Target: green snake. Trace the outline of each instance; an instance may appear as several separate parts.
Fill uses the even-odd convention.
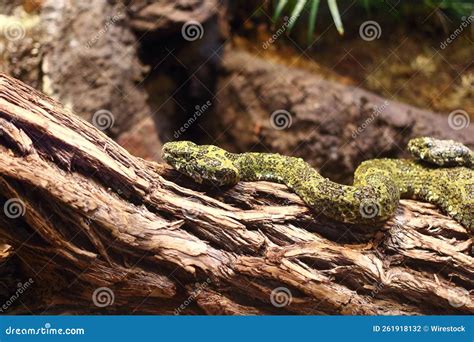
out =
[[[285,184],[297,194],[312,209],[338,221],[356,224],[378,224],[390,218],[396,209],[401,198],[410,198],[433,203],[468,229],[474,231],[474,153],[463,144],[450,140],[440,140],[428,137],[422,137],[409,140],[408,149],[415,159],[374,159],[362,162],[355,172],[353,185],[338,184],[322,176],[306,162],[300,158],[267,153],[230,153],[216,146],[208,145],[198,145],[189,141],[168,142],[163,147],[163,159],[180,172],[190,177],[199,183],[208,182],[223,186],[231,186],[240,181],[257,181],[262,180]]]

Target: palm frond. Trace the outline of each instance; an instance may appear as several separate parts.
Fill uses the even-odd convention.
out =
[[[329,8],[331,14],[336,27],[339,33],[339,34],[343,35],[344,34],[344,30],[341,18],[339,12],[336,0],[328,0],[328,4]]]
[[[293,27],[297,19],[300,15],[303,9],[307,2],[307,0],[298,0],[295,6],[294,7],[289,19],[288,32],[289,33]]]
[[[288,2],[288,0],[279,0],[275,9],[275,11],[273,17],[273,21],[276,21],[280,16],[283,10]]]
[[[315,30],[315,27],[318,9],[320,1],[321,0],[312,0],[309,17],[308,32],[307,31],[308,41],[308,46],[311,42],[311,39],[313,34]]]

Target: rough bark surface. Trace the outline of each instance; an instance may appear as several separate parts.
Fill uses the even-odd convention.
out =
[[[405,156],[404,149],[408,140],[416,136],[429,135],[441,138],[453,138],[474,147],[474,126],[466,124],[467,117],[442,115],[383,98],[365,90],[328,81],[301,69],[291,68],[263,60],[244,52],[229,50],[223,56],[220,80],[216,92],[216,114],[212,119],[217,123],[212,131],[214,136],[219,137],[217,144],[229,148],[237,148],[238,152],[247,151],[251,149],[275,152],[302,157],[333,179],[347,181],[361,161],[372,158]]]
[[[142,0],[132,0],[128,7],[132,17],[131,26],[134,29],[141,32],[152,31],[158,36],[163,36],[180,31],[183,24],[187,22],[195,22],[202,23],[206,22],[212,17],[218,14],[221,8],[221,1],[217,0],[181,0],[177,1],[173,0],[158,1]]]
[[[134,157],[98,130],[52,100],[15,79],[0,75],[0,197],[3,210],[0,216],[0,240],[10,246],[0,252],[0,265],[3,279],[32,279],[33,284],[6,308],[7,313],[40,313],[262,314],[474,314],[473,273],[472,239],[465,229],[427,204],[406,200],[402,202],[395,216],[382,227],[349,226],[328,220],[308,209],[298,197],[283,186],[265,182],[241,183],[230,189],[223,190],[198,186],[165,166]],[[5,293],[16,291],[7,285],[8,290],[0,291],[2,302],[9,300]],[[18,210],[12,210],[13,199]]]
[[[147,70],[138,58],[138,46],[136,38],[131,29],[125,6],[121,3],[102,0],[88,2],[46,0],[37,3],[35,10],[27,14],[29,1],[14,8],[3,25],[10,29],[17,28],[16,35],[4,36],[0,35],[0,46],[4,43],[3,59],[0,63],[0,70],[16,77],[56,99],[115,138],[121,137],[121,143],[142,157],[152,159],[157,156],[148,150],[158,150],[161,146],[157,129],[151,117],[152,112],[147,102],[147,94],[143,85]],[[148,134],[155,139],[142,140],[140,145],[120,134],[140,131],[146,125]],[[0,5],[0,9],[4,9],[6,5]]]

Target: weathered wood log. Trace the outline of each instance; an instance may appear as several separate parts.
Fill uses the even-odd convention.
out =
[[[42,313],[257,314],[474,314],[474,303],[471,293],[474,281],[472,239],[466,229],[427,204],[406,200],[401,203],[395,216],[381,227],[351,226],[328,220],[309,210],[298,197],[284,186],[265,182],[241,183],[230,189],[218,189],[197,185],[165,166],[134,157],[95,128],[52,100],[22,83],[5,75],[0,75],[0,204],[3,209],[0,216],[0,241],[12,247],[0,270],[4,275],[6,265],[18,265],[9,276],[32,284],[18,296],[11,295],[17,290],[9,288],[10,297],[2,290],[3,311],[9,313]]]
[[[354,170],[363,160],[381,157],[396,157],[405,156],[405,146],[410,138],[425,135],[458,140],[474,148],[474,126],[469,124],[468,112],[454,112],[451,116],[438,114],[384,98],[363,89],[326,80],[315,74],[301,69],[289,67],[270,61],[261,59],[245,52],[230,49],[223,56],[219,83],[216,90],[216,115],[212,117],[213,128],[206,128],[211,135],[218,138],[217,144],[241,153],[250,149],[275,152],[302,157],[330,178],[345,182],[351,177]]]

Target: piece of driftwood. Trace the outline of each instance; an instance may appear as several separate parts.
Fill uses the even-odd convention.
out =
[[[402,201],[395,216],[382,227],[350,226],[329,220],[309,210],[298,197],[284,186],[266,182],[242,183],[228,190],[199,186],[165,166],[134,157],[94,127],[49,98],[13,78],[0,75],[0,213],[0,243],[10,245],[0,253],[2,281],[8,287],[1,292],[2,312],[13,314],[93,313],[152,314],[404,314],[474,314],[474,305],[472,293],[474,268],[471,236],[464,228],[429,205],[409,200]],[[20,279],[20,283],[12,289],[6,279]]]
[[[240,152],[252,150],[270,151],[302,157],[329,177],[345,182],[350,178],[354,170],[363,160],[381,157],[404,157],[406,143],[413,137],[426,135],[447,139],[456,139],[474,148],[474,125],[469,125],[469,114],[455,107],[452,114],[441,115],[382,97],[358,87],[350,86],[326,80],[315,74],[305,70],[286,66],[234,49],[228,49],[222,59],[220,76],[216,91],[215,114],[210,120],[215,128],[206,128],[211,135],[219,138],[216,143],[224,147],[236,149]]]

